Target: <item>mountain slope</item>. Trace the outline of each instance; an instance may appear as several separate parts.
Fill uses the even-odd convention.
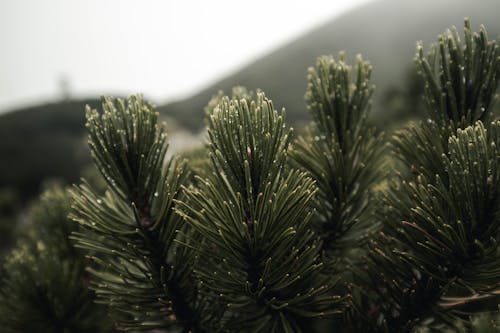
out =
[[[286,108],[290,120],[308,119],[303,98],[306,87],[306,69],[314,64],[317,56],[324,54],[336,54],[342,50],[346,50],[351,63],[357,53],[361,53],[365,59],[370,61],[374,67],[373,80],[377,87],[374,97],[375,114],[382,112],[380,105],[382,95],[388,87],[399,85],[405,74],[412,65],[416,41],[423,40],[426,46],[448,27],[455,25],[461,30],[464,17],[469,17],[475,30],[484,23],[492,39],[500,34],[500,22],[498,18],[498,0],[442,0],[438,1],[430,0],[409,1],[393,0],[381,0],[365,5],[329,22],[294,41],[265,56],[237,72],[208,87],[190,98],[165,105],[159,109],[169,115],[182,121],[184,125],[194,129],[201,127],[203,114],[202,110],[212,95],[221,89],[228,93],[234,85],[244,85],[251,89],[261,88],[271,97],[277,106]]]
[[[289,120],[309,119],[303,99],[306,86],[306,69],[314,64],[316,57],[322,54],[334,54],[346,49],[351,62],[357,53],[362,53],[374,66],[373,78],[377,86],[375,97],[375,113],[379,118],[385,114],[380,105],[381,96],[388,87],[401,84],[401,79],[412,62],[415,51],[415,41],[422,39],[429,45],[444,29],[454,24],[461,28],[463,16],[469,16],[476,31],[480,23],[485,23],[491,38],[500,34],[500,22],[497,18],[499,0],[479,0],[473,1],[459,0],[422,1],[380,0],[361,7],[310,32],[200,92],[191,98],[164,106],[159,109],[176,122],[195,130],[203,125],[203,108],[213,94],[222,89],[229,93],[233,85],[244,85],[252,89],[263,88],[279,107],[286,107]],[[37,193],[42,180],[49,178],[60,178],[66,181],[74,181],[80,174],[82,166],[89,161],[85,140],[84,117],[84,105],[88,103],[94,106],[98,104],[98,100],[69,101],[38,106],[0,115],[0,189],[15,189],[24,199]]]
[[[2,159],[0,166],[0,189],[10,188],[15,190],[21,198],[26,199],[37,193],[43,180],[56,178],[68,181],[75,181],[80,174],[82,169],[90,160],[85,140],[85,105],[97,106],[98,100],[90,100],[66,101],[27,108],[0,115],[0,155]]]

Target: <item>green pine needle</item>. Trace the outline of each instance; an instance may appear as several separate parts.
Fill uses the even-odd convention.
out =
[[[284,125],[284,113],[275,111],[272,102],[259,92],[255,101],[222,99],[209,118],[209,145],[212,173],[207,179],[201,179],[199,186],[186,189],[187,202],[179,202],[179,210],[186,220],[206,241],[200,249],[196,273],[207,292],[218,296],[217,302],[226,304],[227,312],[223,324],[224,329],[232,332],[243,326],[254,332],[300,332],[307,328],[308,318],[330,316],[342,310],[343,299],[331,293],[337,282],[330,277],[323,275],[324,268],[319,259],[320,242],[308,227],[312,212],[311,202],[315,191],[314,182],[304,173],[297,171],[285,171],[285,167],[291,131]]]

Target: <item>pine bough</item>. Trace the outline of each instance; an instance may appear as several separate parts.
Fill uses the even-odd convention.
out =
[[[90,288],[97,302],[106,308],[114,329],[128,331],[201,332],[302,332],[339,330],[346,332],[407,332],[497,330],[500,287],[500,192],[499,153],[500,125],[492,111],[500,73],[499,51],[495,41],[489,41],[483,27],[476,35],[466,21],[462,43],[456,30],[446,31],[426,55],[420,43],[417,48],[416,64],[425,83],[425,97],[429,119],[409,125],[395,133],[387,148],[383,134],[367,124],[373,87],[370,83],[371,66],[359,57],[352,68],[344,55],[319,57],[316,68],[309,70],[306,100],[314,121],[304,135],[294,139],[292,129],[285,124],[285,112],[277,110],[263,92],[236,88],[232,98],[216,95],[206,108],[208,131],[207,160],[194,169],[177,157],[166,159],[168,145],[164,128],[158,121],[158,112],[140,97],[134,96],[126,100],[103,98],[103,111],[86,109],[91,154],[108,187],[104,194],[85,183],[70,190],[73,204],[70,216],[79,226],[70,237],[89,259]],[[30,275],[21,275],[18,284],[3,278],[2,297],[21,292]],[[16,271],[10,263],[4,269]],[[25,303],[18,303],[20,314]],[[2,316],[9,312],[1,306]],[[390,164],[398,171],[387,170]]]

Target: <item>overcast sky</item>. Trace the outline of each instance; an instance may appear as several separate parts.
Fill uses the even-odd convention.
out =
[[[141,92],[157,103],[187,96],[322,23],[370,0],[323,0],[289,1],[253,0],[248,1],[220,0],[209,1],[197,0],[0,0],[0,112],[15,108],[60,98],[63,85],[76,97],[104,94],[127,94]]]

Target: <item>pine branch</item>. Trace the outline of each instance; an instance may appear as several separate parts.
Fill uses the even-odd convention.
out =
[[[175,159],[165,160],[167,147],[165,130],[157,122],[158,113],[140,97],[131,96],[127,101],[103,98],[103,113],[99,114],[96,110],[87,109],[87,127],[89,131],[89,145],[96,165],[108,183],[108,190],[104,197],[99,196],[87,184],[73,190],[74,209],[71,217],[83,227],[83,231],[74,235],[79,247],[97,253],[91,257],[99,266],[99,270],[91,270],[95,279],[93,287],[102,302],[109,305],[115,316],[119,328],[126,330],[146,331],[171,327],[203,332],[202,323],[204,310],[200,304],[196,286],[189,269],[192,255],[188,249],[180,246],[174,241],[178,231],[185,228],[179,216],[173,212],[174,200],[181,198],[180,188],[187,178],[184,164]]]
[[[396,152],[396,158],[400,159],[407,168],[416,174],[423,174],[426,178],[431,179],[438,173],[443,177],[441,161],[441,154],[446,152],[449,137],[455,134],[457,129],[473,125],[480,119],[487,129],[494,115],[493,105],[497,98],[496,93],[500,76],[500,55],[498,46],[495,40],[488,40],[486,30],[482,26],[478,34],[471,32],[469,22],[466,18],[464,26],[464,43],[460,40],[456,28],[449,30],[439,37],[438,43],[434,44],[427,55],[424,54],[422,42],[417,45],[416,64],[425,83],[425,99],[427,106],[429,118],[426,122],[415,124],[404,130],[397,132],[394,138],[394,145]]]
[[[376,188],[383,175],[383,135],[366,125],[373,88],[370,84],[371,66],[359,57],[354,67],[349,66],[343,53],[337,58],[319,57],[316,68],[309,71],[306,99],[314,122],[307,135],[292,144],[292,130],[285,125],[284,117],[262,93],[235,87],[231,100],[219,92],[204,109],[208,116],[209,161],[201,159],[190,167],[197,175],[194,182],[185,163],[176,158],[166,160],[167,145],[165,132],[153,107],[137,96],[124,100],[103,98],[103,112],[87,108],[87,125],[92,158],[108,185],[104,196],[86,182],[73,189],[71,218],[79,224],[66,224],[67,198],[63,191],[53,192],[35,214],[43,221],[6,260],[0,288],[0,323],[7,332],[79,332],[112,331],[112,324],[124,331],[217,332],[310,332],[318,320],[345,314],[342,330],[381,332],[475,331],[496,330],[500,325],[500,232],[500,121],[494,121],[493,107],[500,76],[500,59],[497,42],[488,40],[484,27],[475,35],[466,19],[462,43],[455,28],[443,34],[426,55],[420,42],[417,48],[416,64],[425,82],[425,99],[429,114],[427,122],[414,123],[394,135],[392,146],[402,168],[382,190]],[[67,238],[69,232],[92,261],[85,272],[81,254]],[[355,311],[345,311],[349,297]],[[112,321],[103,319],[109,308]],[[92,303],[95,295],[104,306]]]
[[[200,233],[205,240],[198,252],[199,259],[195,272],[208,292],[218,296],[217,302],[228,306],[223,324],[224,330],[232,332],[243,329],[254,332],[300,332],[305,319],[332,315],[342,310],[344,300],[331,294],[336,282],[323,274],[324,268],[319,259],[320,242],[309,228],[309,222],[312,215],[311,202],[315,189],[313,181],[300,171],[285,171],[285,167],[291,131],[284,125],[284,113],[279,113],[261,92],[254,101],[222,99],[209,118],[210,156],[213,172],[205,179],[200,179],[200,186],[185,189],[189,201],[179,202],[179,211],[190,225]]]
[[[500,154],[497,149],[499,126],[498,122],[483,124],[480,120],[489,121],[492,117],[491,107],[498,84],[500,61],[495,41],[488,42],[483,27],[479,35],[472,35],[467,20],[465,26],[465,45],[461,44],[455,29],[441,36],[438,43],[426,58],[419,44],[417,63],[426,82],[426,100],[430,116],[429,121],[411,125],[394,136],[395,156],[402,161],[404,168],[401,177],[390,185],[385,200],[385,208],[379,216],[384,223],[384,231],[373,243],[369,257],[370,269],[362,274],[369,289],[364,288],[368,298],[373,297],[370,311],[364,313],[366,319],[373,322],[372,329],[388,332],[452,329],[472,329],[469,316],[486,312],[497,313],[500,256],[497,246],[500,202],[497,166]],[[436,48],[441,55],[434,61]]]
[[[374,201],[370,199],[374,186],[381,180],[381,172],[383,145],[383,136],[366,124],[373,87],[370,83],[371,66],[359,56],[353,70],[346,62],[345,54],[340,53],[338,61],[329,55],[318,58],[316,69],[309,69],[308,79],[309,83],[306,98],[309,109],[314,119],[314,126],[309,138],[300,137],[296,144],[296,149],[292,151],[292,156],[296,163],[315,179],[319,189],[317,199],[317,214],[315,218],[316,229],[325,241],[324,246],[327,251],[336,256],[343,252],[359,248],[378,227],[371,216],[375,207]]]
[[[479,120],[488,125],[492,118],[492,105],[496,98],[496,92],[500,75],[500,60],[498,48],[496,41],[489,41],[484,26],[481,26],[479,33],[472,33],[468,19],[465,19],[464,28],[464,42],[462,43],[455,27],[439,36],[438,43],[433,45],[427,56],[424,55],[423,45],[420,41],[417,47],[416,62],[420,73],[425,81],[425,98],[431,119],[441,127],[451,126],[453,132],[459,128],[464,128],[473,124]]]
[[[389,208],[385,217],[387,229],[370,255],[377,270],[370,274],[371,284],[381,292],[380,298],[389,300],[381,303],[382,308],[378,311],[382,325],[388,327],[388,331],[409,330],[417,324],[455,326],[458,320],[466,323],[469,315],[486,311],[496,311],[500,286],[500,279],[498,241],[500,222],[500,179],[498,171],[500,156],[496,144],[500,138],[500,122],[493,123],[488,132],[479,121],[476,126],[460,130],[449,141],[449,153],[442,157],[449,180],[448,184],[444,183],[438,175],[433,183],[421,178],[416,182],[403,182],[398,192],[390,192],[387,201]]]
[[[16,248],[8,255],[4,264],[0,290],[0,322],[3,332],[45,332],[49,333],[70,332],[113,332],[105,307],[93,303],[95,296],[88,288],[88,277],[84,269],[83,255],[77,251],[69,241],[68,237],[75,226],[66,219],[70,209],[70,197],[62,188],[53,188],[43,194],[40,201],[31,209],[29,230],[19,242]]]

